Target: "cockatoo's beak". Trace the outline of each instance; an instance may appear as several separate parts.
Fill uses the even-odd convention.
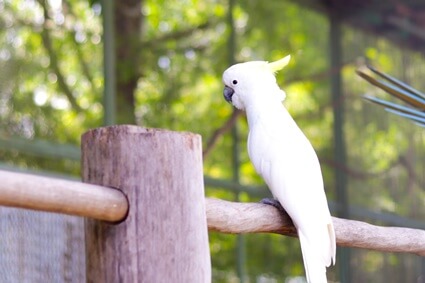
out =
[[[231,88],[227,86],[226,85],[223,91],[223,94],[226,101],[230,103],[232,102],[232,97],[234,93],[234,90]]]

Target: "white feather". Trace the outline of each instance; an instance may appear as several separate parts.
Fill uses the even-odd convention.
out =
[[[307,279],[309,283],[326,282],[326,267],[335,262],[336,246],[334,229],[324,190],[320,165],[316,154],[312,146],[295,122],[281,103],[282,91],[277,85],[273,74],[265,69],[257,61],[234,65],[223,74],[223,81],[228,86],[237,79],[237,84],[232,86],[235,91],[231,103],[246,111],[249,125],[248,152],[251,160],[256,170],[263,178],[274,196],[282,205],[288,213],[296,226],[301,244],[303,258]]]

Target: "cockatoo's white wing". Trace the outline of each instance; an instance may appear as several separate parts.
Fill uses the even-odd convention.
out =
[[[324,190],[320,166],[314,150],[309,142],[281,104],[273,108],[266,114],[249,118],[250,128],[248,147],[250,157],[258,173],[260,173],[268,185],[274,196],[282,205],[291,217],[298,230],[308,282],[326,282],[326,270],[325,266],[329,266],[335,259],[335,236]]]

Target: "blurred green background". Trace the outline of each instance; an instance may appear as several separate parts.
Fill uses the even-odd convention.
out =
[[[425,90],[425,34],[419,30],[425,23],[415,17],[425,12],[425,5],[417,1],[368,2],[362,1],[299,1],[171,0],[167,1],[131,0],[101,2],[78,0],[0,0],[0,168],[43,173],[78,178],[80,173],[79,146],[81,134],[90,129],[110,124],[128,124],[200,133],[203,137],[206,196],[243,201],[258,201],[261,197],[270,195],[248,159],[246,148],[247,126],[246,119],[223,100],[221,74],[231,63],[252,60],[274,61],[289,53],[293,56],[290,65],[277,75],[278,82],[287,94],[285,105],[317,151],[322,167],[328,199],[331,203],[332,214],[382,225],[425,228],[425,132],[422,128],[366,102],[360,96],[366,93],[385,98],[384,93],[369,85],[355,74],[355,68],[367,62],[421,90]],[[209,233],[213,268],[213,282],[301,282],[304,273],[298,240],[275,235],[248,235],[240,236]],[[425,262],[421,257],[405,254],[387,254],[363,250],[339,249],[336,266],[328,269],[328,279],[333,282],[419,282],[425,273]]]

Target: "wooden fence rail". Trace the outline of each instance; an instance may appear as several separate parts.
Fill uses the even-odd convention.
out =
[[[0,170],[0,205],[5,206],[24,208],[43,211],[53,212],[88,217],[100,220],[115,222],[122,220],[126,216],[128,209],[128,202],[126,197],[121,191],[111,188],[72,181],[51,178],[27,174],[4,171]]]

